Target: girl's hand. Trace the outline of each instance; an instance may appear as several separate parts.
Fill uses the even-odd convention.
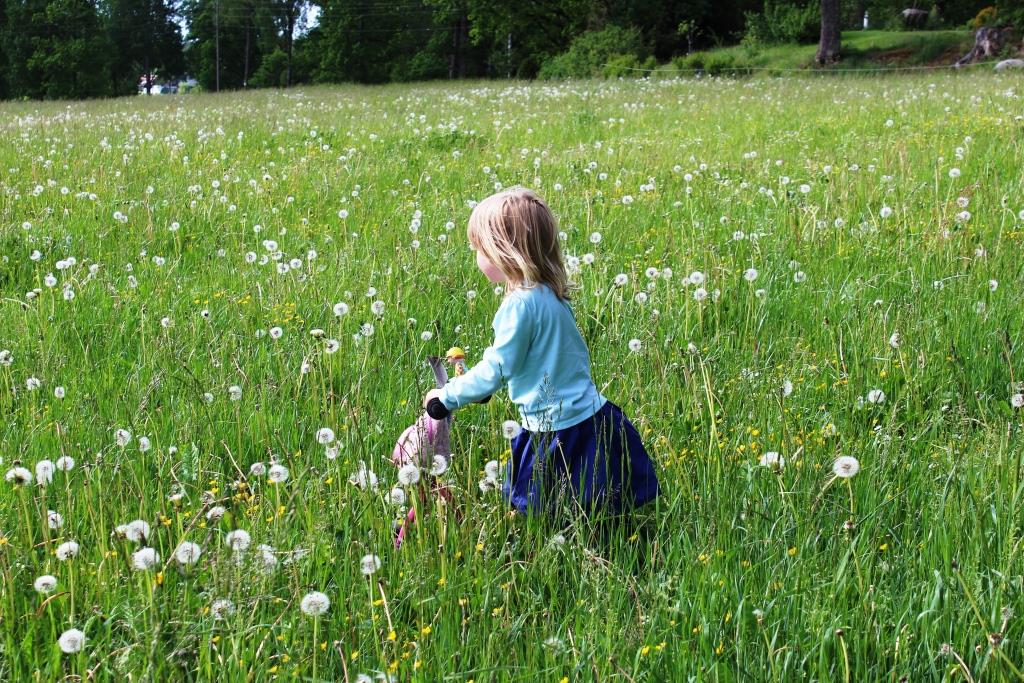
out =
[[[435,388],[427,392],[423,399],[422,403],[422,407],[425,409],[428,403],[431,399],[435,397],[440,398],[441,390]]]

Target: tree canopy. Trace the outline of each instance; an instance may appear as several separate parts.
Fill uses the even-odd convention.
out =
[[[0,98],[78,98],[134,93],[141,83],[193,76],[207,90],[286,86],[306,82],[382,82],[441,78],[598,76],[607,64],[639,67],[683,55],[692,50],[746,41],[758,43],[818,41],[822,0],[535,0],[526,4],[487,0],[0,0]],[[827,0],[837,29],[859,27],[866,11],[873,27],[898,27],[905,2],[894,0]],[[962,27],[988,4],[987,0],[938,0],[931,12],[937,24]]]

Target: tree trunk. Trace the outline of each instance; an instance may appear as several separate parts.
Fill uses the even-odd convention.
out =
[[[828,65],[837,62],[840,57],[841,36],[840,31],[840,0],[821,0],[821,26],[819,48],[815,59],[819,65]]]
[[[251,42],[250,38],[251,30],[251,17],[247,17],[246,20],[245,46],[243,80],[243,88],[247,88],[247,83],[250,67],[250,46]]]
[[[964,65],[997,58],[1005,45],[1007,36],[1005,31],[994,27],[983,27],[976,32],[974,46],[967,54],[956,62],[954,66],[959,67]]]
[[[294,31],[296,20],[297,7],[294,3],[290,3],[287,19],[287,27],[288,32],[287,39],[287,63],[286,86],[290,87],[292,83],[292,62],[294,35]]]

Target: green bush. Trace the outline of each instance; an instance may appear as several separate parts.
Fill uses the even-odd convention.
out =
[[[1012,25],[1019,33],[1024,33],[1024,7],[1019,7],[1014,9],[999,13],[1001,18],[1006,24]]]
[[[607,78],[632,77],[644,77],[657,68],[657,62],[653,55],[642,61],[634,54],[626,54],[612,56],[602,70],[602,75]]]
[[[703,70],[705,66],[706,53],[696,52],[689,55],[672,59],[673,66],[681,71],[686,71]]]
[[[251,77],[248,85],[252,87],[285,87],[287,79],[288,58],[283,50],[277,48],[271,53],[263,57],[258,68]]]
[[[780,0],[766,0],[764,9],[761,13],[750,12],[746,13],[746,32],[743,39],[744,44],[761,44],[765,45],[791,43],[807,44],[816,42],[820,35],[820,10],[817,2],[803,3],[793,3]]]
[[[705,70],[708,75],[715,76],[734,72],[737,67],[737,62],[733,56],[725,53],[713,53],[708,55],[704,63]]]
[[[585,78],[603,75],[605,67],[613,58],[620,59],[624,56],[634,56],[638,62],[647,58],[649,52],[644,43],[639,29],[611,25],[601,30],[583,33],[573,41],[567,51],[545,61],[541,66],[538,74],[540,78]]]
[[[996,26],[999,13],[996,6],[988,6],[981,9],[969,23],[969,28],[976,30],[985,27]]]

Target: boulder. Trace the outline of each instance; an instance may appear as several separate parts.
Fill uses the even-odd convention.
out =
[[[919,29],[926,26],[929,14],[927,11],[913,8],[907,8],[901,11],[904,27]]]
[[[995,71],[1000,72],[1015,69],[1024,69],[1024,59],[1018,59],[1008,59],[998,62],[995,66]]]

